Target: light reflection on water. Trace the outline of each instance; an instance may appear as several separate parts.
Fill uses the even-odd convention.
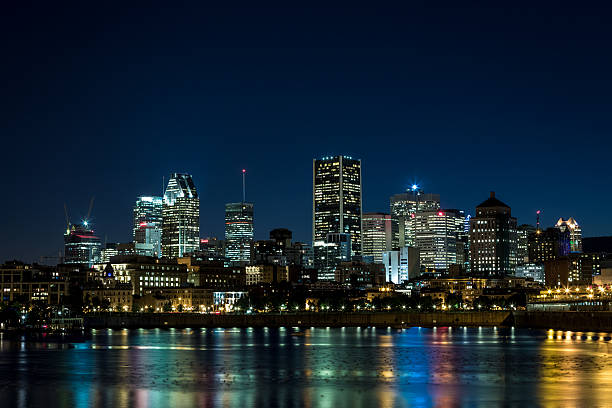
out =
[[[612,405],[612,380],[611,335],[607,333],[526,330],[501,328],[413,328],[405,330],[364,328],[199,329],[95,330],[87,342],[74,344],[32,343],[10,340],[0,334],[0,406],[90,407],[209,406],[235,407],[264,406],[350,407],[535,405],[546,406],[589,406]]]

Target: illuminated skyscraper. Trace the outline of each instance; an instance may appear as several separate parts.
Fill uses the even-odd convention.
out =
[[[415,227],[415,246],[419,251],[421,266],[433,271],[448,271],[451,265],[458,265],[463,269],[465,262],[465,241],[463,238],[465,235],[465,215],[463,211],[448,209],[450,210],[427,211],[420,211],[416,213],[414,225]]]
[[[162,197],[140,196],[136,202],[133,211],[134,222],[133,229],[133,240],[135,244],[139,244],[138,248],[146,248],[147,253],[152,253],[156,256],[161,257],[161,248],[163,201]]]
[[[95,263],[99,262],[101,250],[101,242],[99,238],[94,235],[94,231],[88,228],[87,221],[82,225],[71,225],[64,235],[64,263],[69,264],[81,264],[91,266]]]
[[[517,227],[517,265],[522,265],[527,263],[532,262],[529,258],[529,252],[528,248],[529,238],[531,234],[536,232],[536,227],[528,224],[523,224]]]
[[[428,211],[438,211],[440,208],[440,198],[439,194],[423,193],[419,186],[413,185],[408,192],[393,195],[390,199],[390,210],[392,217],[398,220],[398,243],[399,247],[410,246],[415,246],[415,218],[417,212]]]
[[[347,156],[336,156],[313,160],[313,245],[317,242],[325,243],[327,239],[327,234],[334,233],[350,233],[352,255],[361,255],[362,247],[362,206],[361,193],[362,189],[361,176],[361,161]]]
[[[344,233],[329,233],[324,241],[316,241],[314,244],[314,265],[317,270],[317,279],[325,281],[333,281],[336,277],[335,273],[337,268],[341,262],[346,262],[351,260],[351,238],[350,234]]]
[[[393,219],[391,215],[383,213],[367,213],[363,215],[362,226],[362,256],[368,256],[373,258],[374,262],[381,263],[382,261],[383,252],[392,250],[397,248],[398,244],[396,241],[398,234],[397,227],[398,229],[397,220]]]
[[[482,276],[495,276],[512,275],[515,271],[517,256],[517,219],[511,216],[511,208],[496,198],[495,193],[491,192],[490,198],[476,207],[476,215],[470,219],[470,260],[471,274]]]
[[[582,252],[582,238],[581,229],[579,225],[576,220],[571,217],[567,220],[562,219],[564,218],[559,218],[556,224],[556,228],[560,229],[562,231],[568,230],[570,235],[570,252]]]
[[[254,204],[242,202],[240,203],[229,203],[225,205],[225,256],[233,263],[249,263],[251,260],[253,247],[254,229],[253,223],[254,217]]]
[[[191,175],[177,173],[173,173],[170,177],[163,199],[162,216],[162,256],[171,258],[182,257],[185,253],[190,253],[199,249],[199,198]]]

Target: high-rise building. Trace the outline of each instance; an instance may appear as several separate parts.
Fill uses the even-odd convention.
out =
[[[536,232],[536,228],[534,226],[527,224],[523,224],[517,227],[517,265],[525,264],[531,262],[529,258],[529,253],[528,246],[529,238],[532,233]]]
[[[191,253],[199,249],[199,229],[200,225],[199,218],[199,207],[200,203],[198,194],[191,175],[177,173],[173,173],[170,177],[163,199],[162,216],[162,256],[173,258],[181,257],[188,253]]]
[[[100,260],[101,248],[101,243],[100,238],[94,235],[94,231],[88,228],[86,221],[83,225],[71,225],[64,235],[64,263],[69,264],[81,264],[91,266]]]
[[[135,244],[140,244],[139,247],[146,248],[146,253],[137,253],[140,255],[148,255],[152,252],[153,256],[161,257],[162,220],[163,218],[163,201],[162,197],[142,196],[137,198],[133,211],[134,224],[133,225],[133,240]]]
[[[465,263],[464,230],[465,217],[464,212],[459,210],[449,209],[450,210],[426,211],[421,211],[417,212],[414,219],[415,247],[418,248],[420,256],[420,266],[430,271],[448,271],[451,265],[459,265],[462,269]]]
[[[496,198],[495,193],[491,192],[490,198],[486,200],[476,207],[476,215],[470,219],[470,260],[471,274],[482,276],[498,276],[514,274],[515,270],[517,253],[517,242],[516,233],[517,225],[516,218],[511,216],[511,208]]]
[[[251,262],[253,248],[254,228],[254,207],[253,203],[239,202],[241,203],[229,203],[225,205],[225,256],[232,264],[245,264]]]
[[[373,258],[374,262],[378,263],[382,263],[382,256],[383,252],[393,250],[399,246],[394,240],[398,233],[398,226],[396,220],[393,219],[390,214],[380,213],[364,213],[362,223],[362,256],[369,256]]]
[[[582,238],[581,229],[579,225],[576,220],[571,217],[566,220],[560,217],[556,224],[556,228],[560,229],[562,231],[569,230],[570,242],[570,252],[576,253],[578,252],[582,252]]]
[[[570,232],[567,230],[562,230],[559,228],[548,228],[544,230],[539,229],[529,235],[528,242],[528,256],[531,263],[540,263],[566,256],[570,253]]]
[[[391,282],[396,284],[400,284],[404,282],[419,276],[420,272],[419,252],[417,248],[411,247],[403,247],[396,250],[383,252],[383,263],[385,267],[386,275],[386,282]]]
[[[525,263],[526,264],[517,265],[515,275],[517,277],[530,278],[537,282],[544,284],[545,282],[545,269],[543,264]]]
[[[346,233],[351,235],[352,255],[361,255],[362,247],[362,198],[361,161],[347,156],[336,156],[313,160],[313,245],[317,242],[326,243],[328,233]]]
[[[328,233],[325,241],[316,241],[314,244],[314,266],[317,270],[317,279],[331,281],[335,280],[335,271],[341,262],[346,262],[351,260],[351,235],[346,233]]]
[[[398,234],[397,241],[399,247],[410,246],[415,246],[415,219],[417,212],[426,211],[438,211],[440,208],[440,198],[439,194],[424,193],[417,185],[413,185],[409,191],[391,196],[390,201],[390,208],[391,216],[398,221]]]

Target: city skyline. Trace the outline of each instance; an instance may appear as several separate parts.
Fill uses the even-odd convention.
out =
[[[134,232],[133,215],[133,199],[132,206],[126,209],[130,217],[126,229],[127,233],[123,234],[128,236],[124,239],[117,239],[106,234],[104,229],[100,229],[97,223],[95,214],[89,217],[85,216],[75,218],[70,220],[72,225],[82,225],[84,221],[88,223],[87,227],[100,237],[103,249],[105,242],[132,242]],[[424,190],[424,186],[420,184],[410,183],[406,186],[405,191],[395,192],[387,194],[387,208],[382,208],[378,211],[366,211],[368,199],[362,196],[363,213],[374,212],[389,214],[389,195],[392,200],[403,195],[412,197],[415,187],[422,191],[420,194],[426,198],[432,196],[438,197],[440,204],[440,208],[451,208],[451,206],[446,206],[445,203],[457,200],[449,200],[445,195],[435,191]],[[527,224],[532,226],[536,225],[536,217],[539,215],[540,223],[542,228],[554,227],[560,219],[567,217],[571,219],[577,219],[583,229],[582,219],[581,215],[571,214],[553,214],[546,218],[546,210],[537,209],[533,214],[532,220],[518,218],[518,224]],[[299,237],[304,237],[304,239],[296,238],[296,241],[311,243],[312,235],[309,237],[302,231],[296,231],[289,225],[281,220],[275,224],[270,224],[270,228],[265,228],[255,227],[254,241],[266,239],[269,232],[276,228],[288,228]],[[220,220],[207,220],[209,225],[216,223],[220,224],[220,228],[216,228],[218,233],[201,231],[202,218],[208,218],[200,212],[200,238],[211,237],[215,237],[219,239],[223,239],[225,235],[225,216],[226,204],[222,204],[223,212]],[[35,254],[32,258],[23,257],[19,258],[9,256],[4,260],[17,259],[29,262],[36,262],[45,257],[52,259],[58,252],[63,250],[63,240],[59,245],[55,252]],[[474,216],[476,204],[471,208],[460,208],[467,215]],[[143,193],[139,193],[133,198],[136,200],[145,197],[150,197]],[[312,232],[312,207],[310,213],[305,216],[310,222]],[[588,234],[588,229],[583,237],[602,236],[600,235]],[[193,176],[190,172],[184,173],[173,173],[169,174],[181,174]],[[259,217],[256,217],[253,225],[257,226]],[[168,183],[168,175],[161,178]],[[109,227],[116,229],[116,225],[113,222]],[[244,174],[245,169],[241,169],[239,174]],[[194,187],[199,190],[196,182]],[[546,222],[550,217],[550,223]],[[413,178],[415,181],[419,178]],[[541,211],[538,215],[537,211]]]
[[[130,208],[138,195],[162,196],[162,178],[175,171],[192,173],[205,200],[201,203],[201,235],[222,237],[224,203],[240,201],[239,169],[249,169],[249,201],[257,204],[256,238],[261,239],[274,227],[288,227],[299,241],[308,241],[311,234],[311,158],[343,153],[363,160],[363,212],[388,212],[388,195],[400,193],[415,182],[442,197],[442,207],[471,211],[491,189],[511,206],[520,223],[533,223],[535,210],[542,209],[542,225],[552,225],[560,217],[576,217],[586,236],[610,235],[612,223],[605,206],[612,196],[604,187],[609,181],[607,152],[611,151],[608,96],[612,87],[608,75],[612,57],[605,53],[608,26],[598,19],[606,10],[577,10],[567,4],[556,4],[554,16],[546,5],[530,5],[530,13],[519,18],[496,4],[486,9],[397,5],[384,9],[340,8],[283,10],[250,8],[242,11],[196,5],[189,9],[172,9],[158,15],[142,14],[139,7],[128,5],[119,13],[103,6],[92,13],[88,6],[43,5],[33,14],[15,4],[5,9],[2,31],[11,41],[5,52],[11,63],[0,67],[7,80],[1,132],[9,153],[1,163],[7,192],[19,193],[19,199],[0,201],[2,213],[0,259],[33,260],[56,253],[62,247],[63,206],[66,202],[73,223],[86,214],[90,197],[96,197],[92,221],[102,241],[129,241]],[[570,156],[574,167],[565,169],[559,163]],[[137,31],[130,21],[140,21]]]

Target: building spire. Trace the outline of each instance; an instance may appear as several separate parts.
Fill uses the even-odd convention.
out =
[[[242,201],[243,203],[246,202],[246,192],[245,183],[246,169],[242,169]]]

